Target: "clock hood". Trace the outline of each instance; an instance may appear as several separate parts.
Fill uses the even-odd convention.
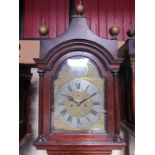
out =
[[[49,39],[41,40],[40,44],[41,44],[40,54],[40,58],[41,58],[45,57],[48,52],[53,48],[58,45],[63,43],[64,42],[72,40],[80,40],[78,39],[85,41],[96,42],[94,43],[98,44],[103,47],[111,53],[113,57],[117,58],[117,40],[112,40],[104,39],[98,36],[89,29],[87,22],[87,18],[83,16],[75,15],[71,17],[72,19],[70,24],[66,31],[62,34],[58,36],[59,37],[53,39]]]

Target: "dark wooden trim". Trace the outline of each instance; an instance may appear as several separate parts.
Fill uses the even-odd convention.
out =
[[[71,16],[74,15],[74,10],[75,4],[75,0],[69,0],[69,24],[71,21]]]
[[[125,143],[112,143],[110,142],[105,144],[104,142],[97,142],[97,141],[92,143],[91,141],[87,143],[76,142],[72,141],[71,143],[69,142],[65,142],[67,143],[61,142],[52,141],[50,142],[46,142],[43,144],[42,145],[38,144],[38,145],[36,144],[37,149],[42,149],[47,148],[48,151],[47,151],[49,155],[63,155],[64,153],[68,155],[81,155],[85,154],[102,155],[111,155],[113,149],[115,150],[122,149],[122,145],[125,146]]]
[[[32,68],[36,68],[36,64],[31,64],[19,63],[19,66],[26,66]]]
[[[26,65],[28,64],[19,64],[19,75],[20,79],[26,80],[30,80],[32,76],[31,69],[32,65],[30,64]]]
[[[32,134],[31,126],[29,121],[30,109],[30,105],[31,99],[30,95],[31,85],[30,81],[32,76],[31,69],[31,65],[26,65],[20,64],[19,67],[19,100],[20,98],[19,104],[20,112],[19,119],[20,117],[19,124],[19,132],[20,150],[24,144],[28,141]]]
[[[124,58],[124,61],[121,63],[119,72],[121,80],[121,101],[121,119],[124,124],[134,132],[135,124],[135,40],[133,39],[128,39],[124,45],[120,48],[118,52],[118,56],[121,58]]]

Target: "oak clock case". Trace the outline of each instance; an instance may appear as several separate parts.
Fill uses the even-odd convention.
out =
[[[53,100],[51,100],[51,132],[56,133],[86,133],[84,132],[93,133],[106,133],[106,121],[105,98],[105,79],[101,77],[100,72],[96,64],[90,59],[86,57],[82,56],[74,56],[63,61],[61,65],[60,65],[53,84],[54,88]]]

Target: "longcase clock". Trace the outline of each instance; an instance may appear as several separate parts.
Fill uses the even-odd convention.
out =
[[[100,38],[90,31],[86,23],[86,17],[74,16],[70,26],[65,33],[55,39],[41,41],[41,45],[40,58],[35,60],[38,68],[38,72],[40,76],[39,95],[39,134],[34,144],[38,149],[45,149],[49,155],[64,155],[62,154],[71,155],[78,154],[110,155],[113,149],[121,149],[125,144],[120,136],[120,109],[119,104],[120,100],[119,91],[119,75],[118,73],[120,64],[122,59],[117,58],[117,40],[108,40]]]

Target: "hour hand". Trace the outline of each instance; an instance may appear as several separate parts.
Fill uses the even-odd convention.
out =
[[[76,103],[77,105],[78,103],[78,102],[74,100],[72,96],[67,95],[63,94],[60,95],[67,97],[68,101],[72,101]]]

